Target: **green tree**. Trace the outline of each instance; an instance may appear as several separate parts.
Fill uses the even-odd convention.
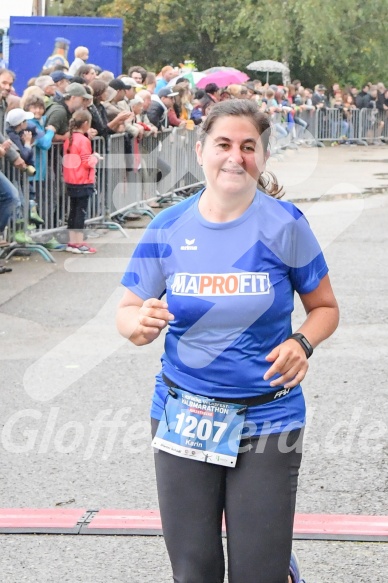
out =
[[[382,17],[387,0],[371,0],[367,3],[360,0],[338,0],[331,2],[324,0],[285,0],[265,3],[257,0],[248,0],[242,4],[239,16],[234,25],[235,31],[244,30],[251,44],[256,43],[254,60],[268,58],[276,60],[285,60],[289,63],[292,75],[312,84],[322,81],[329,84],[335,81],[349,82],[354,72],[365,72],[378,77],[383,74],[385,64],[382,58],[386,40],[386,26]]]
[[[304,84],[311,86],[319,82],[330,84],[334,82],[359,84],[365,77],[369,80],[384,80],[386,65],[386,26],[384,18],[387,0],[338,0],[334,2],[323,0],[226,0],[221,3],[207,0],[154,0],[150,1],[131,0],[63,0],[63,14],[69,15],[119,17],[124,20],[124,69],[135,64],[141,64],[151,70],[158,70],[165,64],[178,64],[185,59],[193,59],[200,70],[217,65],[233,66],[243,70],[251,61],[265,59],[285,61],[289,64],[292,78],[299,77]],[[280,76],[275,76],[269,80],[280,81]],[[250,71],[250,77],[261,75]]]
[[[95,17],[100,8],[105,4],[106,4],[111,0],[82,0],[82,2],[79,0],[62,0],[62,15],[67,16]]]

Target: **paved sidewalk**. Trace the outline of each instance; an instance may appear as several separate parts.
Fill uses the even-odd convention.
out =
[[[158,508],[148,424],[150,399],[163,343],[162,339],[147,347],[137,348],[120,338],[114,328],[114,311],[122,292],[119,281],[128,259],[149,218],[134,222],[127,241],[116,231],[96,231],[97,255],[77,257],[57,252],[55,266],[34,255],[28,260],[10,260],[14,272],[0,276],[0,343],[1,377],[0,450],[1,454],[0,507],[15,507]],[[341,309],[341,324],[336,334],[314,353],[304,387],[309,417],[300,482],[297,512],[304,513],[387,514],[388,464],[388,402],[387,398],[388,346],[388,148],[340,147],[291,151],[270,166],[286,186],[287,196],[305,212],[325,251],[332,281]],[[85,583],[167,583],[171,581],[167,555],[161,537],[137,537],[4,535],[0,537],[0,580],[6,583],[50,583],[74,581]],[[308,541],[295,541],[307,583],[381,583],[387,579],[388,544]],[[303,315],[299,302],[295,312],[296,325]]]

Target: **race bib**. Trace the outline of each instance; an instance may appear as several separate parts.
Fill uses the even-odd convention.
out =
[[[236,404],[227,403],[192,394],[178,388],[170,389],[166,402],[164,415],[160,421],[156,434],[152,442],[153,447],[174,455],[204,462],[231,467],[235,467],[246,414],[246,407]]]

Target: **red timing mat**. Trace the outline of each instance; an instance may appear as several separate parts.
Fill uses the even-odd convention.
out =
[[[0,510],[0,534],[23,533],[69,534],[134,535],[162,535],[162,531],[159,510],[151,510],[103,509],[99,510],[73,509],[32,509],[10,508]],[[296,514],[294,528],[294,539],[304,539],[388,542],[388,516],[344,515],[332,514]]]

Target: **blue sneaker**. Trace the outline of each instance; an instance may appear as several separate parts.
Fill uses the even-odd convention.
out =
[[[292,551],[289,570],[292,583],[305,583],[305,580],[300,578],[300,571],[299,562],[296,553]]]

